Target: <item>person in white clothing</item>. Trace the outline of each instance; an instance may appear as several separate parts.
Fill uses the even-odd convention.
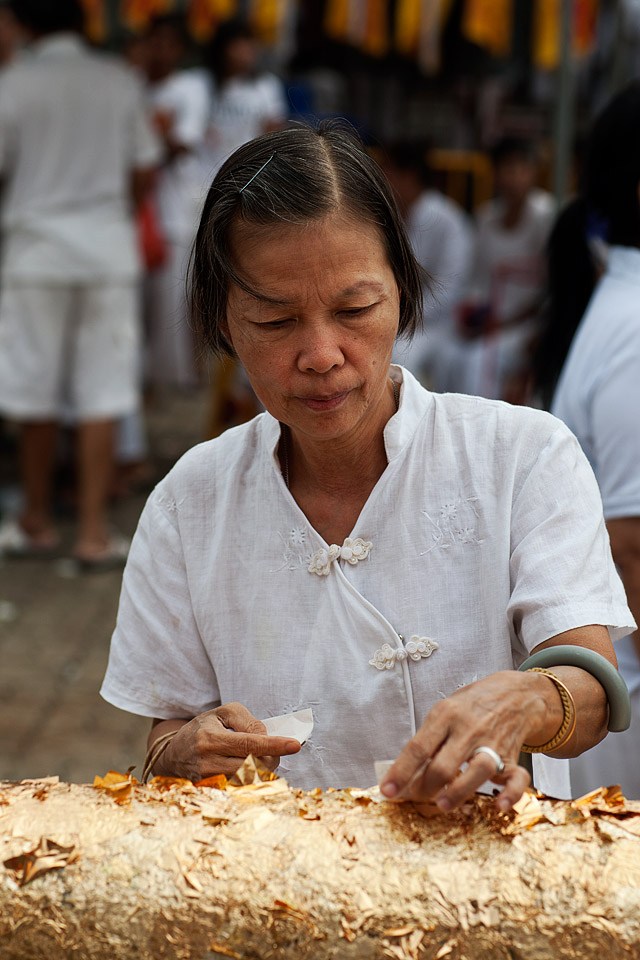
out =
[[[165,262],[148,274],[146,293],[146,309],[148,325],[148,342],[146,378],[151,385],[168,384],[188,388],[196,386],[199,380],[195,340],[187,318],[185,284],[189,254],[195,235],[205,194],[210,181],[203,166],[202,151],[210,113],[210,91],[205,73],[198,69],[181,69],[188,49],[185,19],[181,14],[168,14],[155,18],[149,26],[145,62],[149,81],[148,92],[149,103],[164,145],[164,159],[156,179],[154,197],[158,222],[165,241]]]
[[[426,144],[398,143],[385,150],[384,169],[391,183],[404,218],[414,254],[429,279],[424,288],[424,307],[425,329],[415,335],[410,342],[397,344],[395,358],[428,386],[441,393],[454,388],[448,377],[447,346],[456,335],[457,314],[468,289],[474,252],[474,235],[470,219],[457,204],[432,186],[433,177],[427,161]]]
[[[558,666],[554,672],[515,672],[534,648],[580,644],[614,661],[611,639],[627,632],[632,619],[612,563],[594,478],[574,437],[550,414],[472,398],[428,393],[407,371],[389,364],[397,334],[408,336],[422,323],[422,278],[386,178],[349,130],[333,123],[267,134],[240,148],[219,170],[205,203],[193,260],[192,301],[196,319],[212,348],[237,355],[267,412],[188,453],[149,498],[132,546],[102,695],[116,705],[153,718],[148,768],[195,779],[233,772],[250,753],[282,765],[291,784],[304,787],[372,784],[375,760],[394,760],[380,787],[386,798],[433,799],[443,811],[457,807],[490,777],[500,784],[497,809],[509,810],[530,781],[518,760],[521,747],[535,752],[535,782],[553,795],[568,795],[566,760],[606,735],[607,697],[596,678],[578,667]],[[267,734],[263,720],[303,708],[312,709],[315,725],[309,743]]]
[[[76,0],[15,0],[11,7],[32,40],[29,52],[6,70],[0,85],[0,175],[2,179],[2,262],[0,280],[0,411],[22,424],[22,462],[25,503],[19,522],[3,530],[0,548],[10,552],[48,551],[58,543],[51,512],[52,478],[59,420],[68,413],[79,426],[79,523],[74,552],[78,560],[93,567],[123,561],[126,545],[112,536],[107,524],[107,501],[112,477],[114,421],[134,410],[137,400],[140,265],[132,216],[133,201],[144,194],[160,150],[145,111],[142,90],[130,71],[111,58],[90,52],[81,39],[82,10]]]
[[[234,18],[222,24],[218,29],[206,53],[206,58],[212,81],[212,110],[207,134],[205,158],[212,177],[226,159],[241,145],[265,132],[280,128],[288,117],[288,107],[282,82],[276,75],[258,70],[259,46],[249,25],[241,19]]]
[[[606,225],[606,240],[610,245],[606,268],[576,334],[554,396],[552,411],[568,424],[580,442],[592,466],[600,488],[613,555],[621,574],[630,606],[636,618],[640,615],[640,429],[637,421],[640,404],[640,82],[636,81],[622,92],[601,112],[591,134],[586,165],[585,201],[590,211]],[[571,779],[575,792],[584,793],[602,784],[620,783],[626,796],[640,800],[640,638],[637,632],[621,640],[617,647],[620,669],[630,690],[633,710],[631,726],[571,762]]]
[[[523,400],[531,358],[532,346],[539,329],[539,314],[545,287],[545,250],[555,213],[555,205],[552,195],[535,187],[537,165],[531,143],[514,138],[506,138],[497,144],[493,152],[497,197],[478,210],[475,263],[466,306],[462,313],[457,338],[450,353],[449,362],[453,383],[449,388],[476,395],[519,402]]]

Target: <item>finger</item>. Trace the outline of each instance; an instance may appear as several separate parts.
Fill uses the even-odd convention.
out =
[[[232,702],[223,705],[214,711],[215,715],[229,728],[236,731],[259,734],[266,734],[266,728],[264,723],[254,716],[243,704],[236,702]]]
[[[212,748],[214,752],[222,756],[245,757],[252,755],[257,757],[266,756],[284,756],[298,753],[302,747],[298,740],[291,738],[253,734],[229,730],[222,733],[212,734]]]
[[[500,782],[504,782],[504,786],[502,790],[496,798],[496,805],[501,812],[506,812],[511,809],[516,802],[520,799],[525,791],[531,785],[531,777],[528,771],[524,768],[516,764],[507,764],[503,773],[499,778]]]
[[[496,779],[497,774],[495,761],[485,754],[477,754],[469,760],[464,770],[460,770],[435,796],[435,802],[442,811],[446,812],[460,806],[464,801],[473,796],[480,786],[487,781]],[[504,777],[504,770],[501,776]]]
[[[434,724],[430,726],[429,734],[425,733],[424,727],[406,745],[383,779],[380,788],[383,795],[390,799],[403,799],[413,794],[413,788],[418,780],[422,778],[433,763],[435,756],[446,737],[447,732],[445,724]]]

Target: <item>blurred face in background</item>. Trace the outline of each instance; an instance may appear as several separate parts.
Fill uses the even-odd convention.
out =
[[[149,80],[153,82],[163,79],[175,72],[181,66],[186,53],[185,45],[179,30],[170,25],[159,25],[151,29],[146,42],[146,70]]]
[[[518,206],[522,205],[531,191],[536,186],[537,170],[535,162],[531,158],[518,154],[513,154],[503,158],[496,164],[495,173],[495,181],[496,191],[508,206]]]
[[[12,60],[25,39],[21,30],[11,11],[6,6],[0,6],[0,66],[8,65]]]
[[[225,50],[224,57],[223,73],[226,78],[241,76],[250,76],[256,69],[258,57],[258,48],[255,40],[249,37],[237,37],[230,41]]]

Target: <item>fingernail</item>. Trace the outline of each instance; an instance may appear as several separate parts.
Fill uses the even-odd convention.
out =
[[[441,797],[436,800],[436,803],[439,809],[443,812],[448,812],[452,809],[453,805],[450,799],[446,797]]]
[[[399,790],[398,785],[391,781],[389,781],[380,786],[381,793],[385,796],[390,799],[394,797],[398,794]]]
[[[506,812],[510,810],[512,805],[508,798],[502,797],[497,798],[497,806],[502,812]]]

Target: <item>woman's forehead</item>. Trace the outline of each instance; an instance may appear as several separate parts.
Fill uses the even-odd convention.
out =
[[[250,290],[259,295],[257,299],[284,305],[305,296],[311,288],[321,288],[324,296],[344,298],[382,294],[395,282],[381,233],[375,225],[362,221],[325,218],[300,225],[260,226],[259,231],[238,227],[232,245],[232,253],[236,268]],[[252,299],[251,292],[238,290],[241,299]]]

